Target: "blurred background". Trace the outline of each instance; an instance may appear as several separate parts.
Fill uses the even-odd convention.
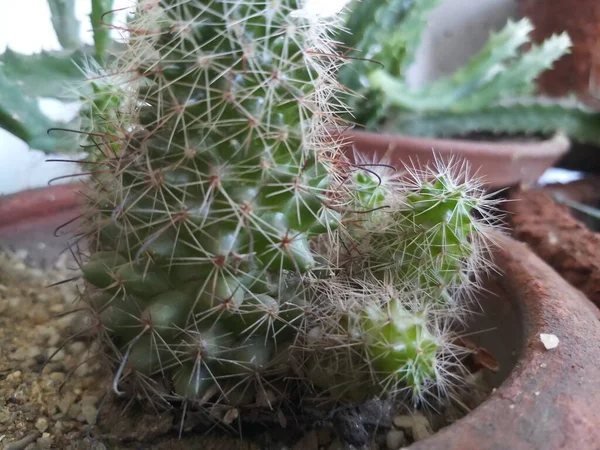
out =
[[[517,8],[515,0],[446,0],[431,15],[428,29],[424,33],[422,44],[415,63],[407,75],[413,86],[433,80],[443,74],[449,74],[465,63],[471,55],[477,52],[485,42],[490,30],[496,30],[502,27],[508,18],[516,16]],[[37,53],[43,50],[57,50],[61,48],[52,25],[50,11],[47,0],[29,0],[18,2],[11,0],[0,0],[0,54],[8,48],[17,52],[27,54]],[[57,156],[32,149],[24,142],[5,130],[0,129],[0,195],[8,194],[30,188],[47,186],[48,181],[58,176],[76,173],[77,167],[73,164],[44,162]],[[39,104],[44,113],[57,120],[69,120],[77,113],[76,105],[43,98]],[[90,19],[90,0],[75,0],[76,18],[81,22],[80,33],[82,41],[91,45],[93,41]],[[128,0],[114,0],[114,9],[124,9],[115,14],[115,24],[123,21],[132,2]],[[113,32],[116,38],[119,33]],[[71,181],[66,179],[61,182]]]
[[[16,52],[30,55],[43,51],[60,50],[61,47],[53,27],[48,0],[29,0],[18,2],[11,0],[0,0],[0,53],[4,53],[7,48]],[[25,189],[46,186],[49,180],[59,176],[76,173],[78,169],[75,164],[45,162],[46,160],[63,156],[59,154],[48,154],[30,147],[23,141],[0,127],[0,195],[14,193]],[[50,98],[41,98],[39,102],[41,111],[52,119],[68,121],[77,113],[77,104],[67,103]],[[90,0],[75,0],[75,14],[80,24],[80,39],[89,46],[93,44],[92,28],[90,19],[91,5]],[[114,0],[114,9],[127,8],[131,6],[131,0]],[[127,9],[116,12],[115,23],[122,22],[127,14]],[[118,39],[118,33],[113,32],[114,37]],[[66,179],[56,183],[71,181]]]
[[[444,77],[448,77],[463,66],[482,49],[492,32],[497,32],[505,27],[508,20],[516,20],[523,15],[523,11],[536,11],[538,22],[547,27],[534,32],[536,42],[559,30],[556,21],[562,19],[558,4],[567,5],[565,1],[551,2],[557,5],[552,12],[553,16],[544,17],[545,7],[539,8],[540,0],[442,0],[430,11],[413,60],[404,74],[404,80],[409,87],[417,89]],[[43,152],[32,143],[27,143],[0,127],[0,195],[8,194],[31,188],[47,186],[49,180],[77,172],[75,164],[45,162],[60,156],[60,149]],[[31,55],[44,51],[60,50],[61,46],[54,30],[48,0],[29,0],[17,2],[10,0],[0,0],[0,55],[8,49],[21,54]],[[36,100],[42,113],[52,121],[69,121],[77,114],[78,104],[64,102],[42,96]],[[90,17],[91,7],[90,0],[56,0],[55,5],[74,3],[76,20],[80,23],[79,31],[81,42],[90,47],[94,42]],[[572,91],[576,83],[564,82],[565,76],[570,76],[574,62],[567,56],[561,59],[562,68],[559,74],[544,85],[546,92],[562,95]],[[583,152],[572,151],[563,162],[562,166],[576,169],[582,166],[600,168],[600,157],[590,161],[584,148]],[[113,25],[123,25],[133,0],[113,0],[112,9],[116,11],[112,16]],[[583,0],[575,9],[581,9],[580,19],[587,11],[593,17],[600,10],[598,6],[591,6],[595,0]],[[565,23],[571,34],[579,29],[589,34],[589,27],[573,23]],[[111,36],[118,39],[118,32],[112,30]],[[66,178],[55,183],[67,182],[73,180]],[[582,46],[581,38],[575,45]],[[424,5],[429,0],[421,0]],[[371,1],[374,6],[379,1]]]

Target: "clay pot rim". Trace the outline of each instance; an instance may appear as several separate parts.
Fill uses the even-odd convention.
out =
[[[485,186],[489,188],[505,188],[520,184],[527,184],[536,182],[542,174],[568,152],[571,146],[571,140],[563,133],[556,133],[551,138],[519,142],[516,138],[497,141],[454,139],[426,138],[409,136],[399,134],[381,133],[359,130],[348,130],[340,134],[345,151],[352,160],[354,149],[368,155],[375,153],[379,159],[388,157],[392,165],[413,167],[431,163],[435,159],[449,160],[455,158],[466,160]]]
[[[443,138],[429,138],[390,133],[382,133],[359,130],[347,130],[342,135],[365,137],[377,142],[387,141],[399,145],[404,144],[422,148],[423,152],[431,153],[431,150],[438,153],[459,152],[464,155],[473,156],[480,156],[483,150],[488,154],[503,159],[512,154],[512,158],[519,158],[523,157],[541,159],[563,155],[565,152],[563,148],[571,143],[567,135],[561,132],[547,138],[533,139],[525,141],[509,138],[496,141]]]
[[[579,291],[570,285],[525,245],[508,236],[494,237],[499,246],[496,250],[498,265],[504,273],[499,279],[502,286],[512,295],[524,328],[524,342],[515,367],[501,385],[477,408],[456,422],[431,436],[408,447],[413,450],[501,448],[522,449],[544,448],[549,450],[562,448],[567,438],[572,448],[594,448],[600,438],[600,431],[596,428],[600,420],[600,390],[596,388],[600,382],[600,311]],[[540,339],[541,332],[555,334],[560,340],[558,347],[552,350],[546,350]]]
[[[0,196],[0,229],[14,226],[22,222],[43,220],[45,218],[61,212],[75,209],[82,205],[82,199],[80,192],[82,185],[79,183],[73,182],[52,186],[28,189],[4,196]]]

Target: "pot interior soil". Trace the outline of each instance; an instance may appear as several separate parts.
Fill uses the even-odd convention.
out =
[[[593,177],[565,184],[555,184],[530,190],[516,189],[509,194],[510,201],[506,204],[514,238],[524,242],[538,255],[557,271],[571,284],[585,293],[591,301],[600,307],[600,232],[600,222],[565,205],[557,203],[553,194],[563,195],[568,199],[591,206],[600,206],[600,178]]]
[[[241,426],[233,417],[231,430],[207,425],[206,418],[189,408],[183,421],[181,414],[171,411],[158,414],[110,394],[111,377],[93,356],[95,350],[93,342],[84,338],[71,340],[62,348],[63,342],[87,326],[79,314],[65,314],[77,309],[75,285],[71,283],[47,286],[74,276],[75,263],[64,253],[59,261],[50,263],[43,253],[22,252],[18,255],[0,251],[0,440],[10,449],[22,448],[101,449],[149,448],[156,449],[189,448],[223,449],[227,448],[274,449],[289,448],[311,450],[320,448],[343,449],[342,440],[373,448],[401,448],[426,437],[453,423],[473,410],[512,372],[522,346],[523,332],[517,309],[493,278],[486,285],[486,294],[479,299],[481,308],[466,333],[465,341],[480,350],[465,362],[474,372],[470,387],[454,397],[450,403],[436,410],[401,411],[375,400],[359,408],[348,408],[321,415],[318,419],[287,416],[285,428],[261,415]],[[11,242],[5,235],[0,241],[3,246]],[[242,429],[243,445],[236,433]],[[41,257],[45,269],[30,267],[39,266]]]

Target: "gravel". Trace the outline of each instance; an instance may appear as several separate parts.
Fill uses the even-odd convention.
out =
[[[18,255],[0,254],[0,438],[5,450],[22,448],[27,450],[57,448],[68,450],[78,448],[69,441],[85,436],[89,425],[95,422],[97,414],[97,406],[105,387],[96,380],[102,379],[99,363],[89,360],[95,346],[75,341],[61,348],[62,343],[72,335],[81,317],[78,313],[69,313],[77,308],[77,284],[71,283],[50,287],[46,287],[73,275],[66,267],[66,257],[58,261],[53,269],[44,271],[27,267]],[[52,360],[46,364],[49,357],[54,354]]]

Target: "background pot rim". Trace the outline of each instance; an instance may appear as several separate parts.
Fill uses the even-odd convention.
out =
[[[399,162],[410,167],[415,165],[420,166],[433,163],[435,159],[447,161],[458,158],[465,160],[469,163],[472,172],[476,173],[487,188],[505,188],[513,185],[535,183],[546,170],[558,162],[571,149],[571,141],[564,133],[557,133],[549,138],[522,142],[510,139],[497,141],[433,138],[427,138],[388,133],[381,133],[359,130],[347,130],[340,134],[342,145],[349,158],[353,158],[353,150],[356,149],[367,155],[376,155],[378,159],[388,155],[392,164]]]

